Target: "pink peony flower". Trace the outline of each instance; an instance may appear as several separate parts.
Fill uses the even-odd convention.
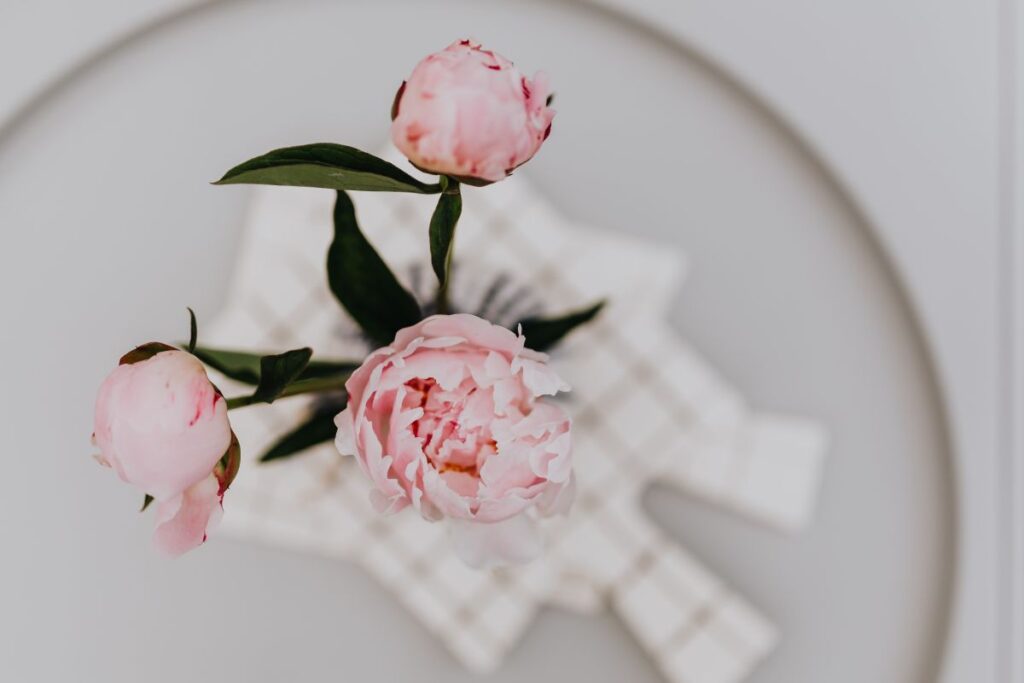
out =
[[[399,91],[393,109],[392,139],[395,145],[420,169],[466,180],[499,181],[536,153],[550,132],[554,111],[547,106],[550,90],[545,74],[537,73],[532,81],[523,76],[509,60],[468,40],[462,40],[420,62]]]
[[[471,314],[436,315],[399,332],[391,345],[373,352],[347,382],[349,405],[337,418],[337,447],[342,454],[353,454],[373,485],[371,500],[378,511],[393,514],[411,504],[426,520],[453,519],[454,548],[467,563],[476,566],[525,561],[538,554],[541,545],[533,523],[533,512],[545,515],[568,510],[574,491],[571,458],[570,420],[560,407],[540,399],[569,388],[546,364],[546,355],[524,348],[524,338]]]
[[[144,354],[141,360],[129,354],[101,385],[96,402],[93,440],[100,450],[97,460],[113,468],[121,479],[136,486],[158,502],[158,526],[155,538],[157,546],[171,554],[178,554],[202,543],[209,522],[218,518],[220,501],[230,477],[218,463],[234,444],[225,401],[209,380],[201,362],[189,353],[167,347],[153,355]]]

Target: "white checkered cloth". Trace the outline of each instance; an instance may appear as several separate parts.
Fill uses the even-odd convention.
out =
[[[358,562],[387,588],[472,671],[493,671],[521,636],[540,605],[554,604],[582,611],[614,608],[671,682],[730,683],[741,680],[776,643],[777,631],[767,620],[649,521],[640,504],[641,493],[653,480],[665,481],[783,530],[798,530],[812,514],[825,442],[823,430],[809,420],[752,413],[739,395],[662,321],[682,278],[682,255],[672,249],[568,222],[518,177],[481,190],[467,187],[456,241],[453,301],[464,310],[477,311],[491,284],[503,273],[512,278],[487,307],[490,318],[508,321],[541,308],[552,315],[577,309],[604,297],[609,303],[596,321],[574,332],[552,355],[552,364],[574,388],[564,404],[572,415],[578,498],[569,516],[545,522],[546,548],[543,556],[527,566],[486,571],[467,568],[450,551],[444,523],[426,523],[411,508],[389,518],[376,514],[368,502],[369,483],[353,463],[326,444],[283,461],[260,466],[254,459],[281,434],[298,423],[308,406],[303,398],[232,412],[232,421],[242,443],[245,463],[226,499],[223,533]],[[257,188],[254,194],[227,309],[203,334],[203,344],[274,352],[310,344],[320,358],[359,359],[368,351],[327,287],[323,263],[332,232],[333,192],[292,188]],[[428,294],[434,285],[427,261],[427,223],[437,197],[400,194],[354,193],[358,217],[367,236],[411,290]],[[216,378],[229,396],[245,389],[225,379]]]

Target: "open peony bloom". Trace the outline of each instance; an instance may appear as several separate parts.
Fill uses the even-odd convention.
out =
[[[169,347],[138,361],[130,353],[102,384],[97,397],[93,439],[100,450],[99,461],[116,471],[120,478],[152,496],[158,503],[158,524],[155,541],[158,548],[170,554],[179,554],[202,543],[209,523],[219,518],[220,501],[225,487],[218,478],[224,474],[218,463],[232,445],[233,438],[228,419],[226,402],[209,380],[201,362],[190,354]]]
[[[435,315],[398,332],[392,345],[373,352],[347,382],[349,405],[336,419],[338,451],[354,455],[374,486],[370,499],[379,511],[392,514],[411,504],[428,520],[453,519],[454,548],[469,565],[482,566],[530,560],[542,549],[531,515],[566,511],[574,491],[571,463],[570,421],[561,408],[540,398],[569,388],[546,364],[546,355],[524,348],[524,338],[470,314]]]
[[[394,144],[420,169],[465,180],[499,181],[535,154],[549,134],[554,111],[547,106],[550,89],[545,75],[539,72],[531,82],[509,60],[468,40],[462,40],[420,62],[397,94],[393,111],[392,136]]]

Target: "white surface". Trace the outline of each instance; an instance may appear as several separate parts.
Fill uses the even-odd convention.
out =
[[[908,284],[934,345],[944,388],[951,397],[957,449],[964,460],[959,483],[966,539],[961,556],[968,563],[960,577],[965,606],[960,610],[950,680],[995,680],[995,563],[997,559],[995,508],[989,504],[996,490],[995,406],[996,320],[994,282],[983,275],[997,273],[994,172],[996,168],[995,3],[810,3],[793,0],[757,7],[688,2],[655,9],[655,3],[635,3],[637,9],[651,8],[668,32],[680,32],[723,63],[796,123],[868,209],[873,222]],[[787,367],[784,356],[738,351],[746,335],[728,336],[743,328],[701,308],[710,293],[698,288],[678,319],[705,348],[715,348],[716,361],[755,393],[799,395],[804,389],[784,383],[778,373]],[[59,21],[76,2],[35,2],[25,15],[36,23],[0,20],[3,84],[29,82],[40,62],[22,55],[66,54],[88,30],[85,22]],[[43,176],[19,168],[20,181],[5,167],[6,194],[44,186]],[[125,212],[99,212],[86,205],[68,209],[67,220],[83,216],[104,224],[129,219]],[[33,130],[51,133],[60,118],[52,116],[17,137],[22,152],[39,144]],[[53,263],[26,235],[17,252],[23,263]],[[12,320],[41,322],[19,298],[7,305]],[[135,311],[134,320],[114,323],[129,344],[145,318]],[[241,142],[209,166],[231,164],[252,150]],[[78,313],[38,328],[67,336]],[[26,222],[29,215],[8,200],[4,226]],[[224,280],[205,274],[193,287],[190,300]],[[16,430],[12,442],[25,451],[40,444]],[[94,94],[119,85],[108,79],[91,81]],[[29,387],[27,375],[18,398],[46,396]],[[178,308],[183,292],[165,295],[165,306]],[[192,218],[217,214],[206,200]],[[574,191],[564,177],[558,181],[570,205]],[[69,452],[76,442],[67,434],[56,451]],[[563,128],[563,149],[575,150],[569,129]],[[148,320],[168,320],[168,310],[153,310]],[[723,289],[717,300],[736,304],[736,298]],[[708,273],[695,284],[704,288],[716,278]],[[151,79],[164,77],[150,60]],[[269,145],[265,133],[248,144]],[[142,302],[141,296],[119,290],[130,301]],[[89,491],[80,501],[91,505],[96,491]],[[170,53],[146,49],[147,59]],[[45,615],[49,601],[37,601],[37,609]],[[946,284],[958,286],[953,296],[944,294]],[[102,6],[96,6],[96,25],[102,24]],[[776,217],[769,215],[766,225],[778,230]],[[34,528],[62,535],[59,527]],[[20,271],[11,267],[5,277],[17,278]],[[747,333],[760,324],[748,319]],[[46,24],[45,35],[30,29]],[[690,233],[691,240],[714,239]],[[103,346],[113,356],[118,345]],[[84,101],[77,95],[63,105]],[[64,606],[82,601],[73,595]],[[424,38],[422,50],[434,46]],[[166,322],[157,326],[172,334]]]

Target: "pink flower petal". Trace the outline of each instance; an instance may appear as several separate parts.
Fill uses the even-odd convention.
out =
[[[351,409],[347,407],[340,413],[336,416],[334,421],[337,428],[337,434],[335,440],[336,447],[340,454],[350,456],[356,453],[355,433],[353,421],[353,417]]]
[[[218,524],[223,513],[219,492],[220,484],[214,475],[210,474],[207,478],[194,485],[182,493],[166,501],[158,503],[156,513],[156,527],[153,538],[155,546],[161,553],[171,556],[178,556],[201,545],[207,539],[207,533]]]
[[[538,512],[546,517],[558,514],[567,514],[574,501],[577,490],[575,476],[571,474],[566,484],[549,484],[543,494],[538,498],[537,505]]]
[[[468,523],[467,539],[494,534],[493,546],[479,562],[489,563],[492,552],[511,561],[531,555],[536,544],[529,509],[537,505],[543,513],[567,509],[572,499],[570,421],[561,407],[540,398],[565,389],[565,383],[545,365],[546,356],[526,349],[523,337],[472,315],[434,316],[398,332],[393,344],[372,354],[350,385],[350,405],[337,417],[339,450],[350,449],[373,484],[372,503],[381,513],[392,513],[410,504],[427,520],[446,517]]]

